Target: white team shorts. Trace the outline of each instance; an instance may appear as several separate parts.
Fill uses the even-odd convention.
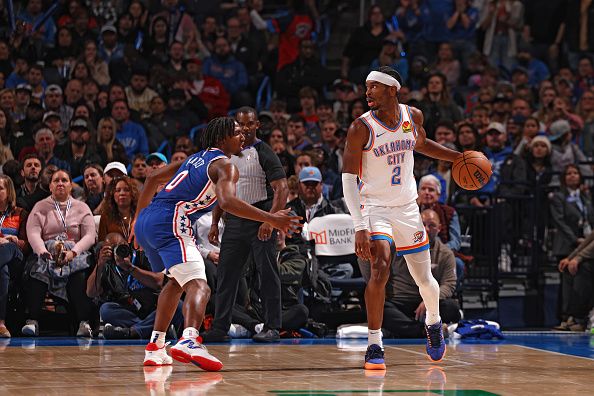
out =
[[[363,206],[362,211],[363,218],[370,228],[371,240],[386,240],[395,245],[397,254],[400,256],[418,252],[429,249],[429,240],[426,234],[417,203],[413,201],[408,204],[401,206],[394,207],[372,206]]]
[[[194,261],[184,262],[170,267],[167,272],[168,277],[175,279],[182,288],[187,282],[193,279],[199,279],[206,280],[205,263],[199,255],[200,259],[199,261]]]

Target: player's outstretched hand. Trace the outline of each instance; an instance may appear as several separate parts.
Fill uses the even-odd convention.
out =
[[[362,259],[367,261],[371,261],[373,256],[371,251],[370,234],[368,230],[358,230],[355,235],[355,252],[358,257]]]
[[[291,208],[289,208],[278,211],[273,214],[273,220],[269,222],[273,227],[278,229],[286,233],[291,233],[300,232],[300,230],[303,226],[299,221],[303,218],[296,215],[290,215]]]

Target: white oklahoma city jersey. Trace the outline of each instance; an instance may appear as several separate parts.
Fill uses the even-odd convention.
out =
[[[367,112],[358,118],[369,128],[369,139],[363,151],[359,175],[360,183],[359,187],[362,207],[373,206],[392,207],[405,205],[417,199],[417,192],[416,183],[413,172],[414,166],[414,159],[413,152],[416,143],[417,133],[412,117],[409,106],[398,104],[399,122],[395,128],[390,128],[381,122],[372,111]]]

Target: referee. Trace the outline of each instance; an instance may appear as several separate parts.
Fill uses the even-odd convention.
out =
[[[227,334],[230,327],[233,307],[235,303],[239,285],[248,258],[251,252],[261,280],[260,293],[264,310],[264,329],[252,338],[257,342],[272,342],[278,340],[281,326],[281,289],[277,263],[277,254],[275,244],[276,232],[271,225],[237,217],[227,213],[217,270],[217,284],[215,302],[215,315],[212,328],[202,336],[205,342],[220,342],[229,340]],[[232,156],[231,161],[239,169],[239,179],[237,183],[237,197],[259,208],[273,213],[285,208],[288,194],[286,175],[278,157],[267,144],[256,138],[256,132],[260,126],[255,108],[241,107],[236,114],[236,120],[242,129],[245,138],[244,147],[239,156]],[[218,206],[213,212],[212,224],[208,239],[213,243],[218,241],[218,225],[222,212]]]

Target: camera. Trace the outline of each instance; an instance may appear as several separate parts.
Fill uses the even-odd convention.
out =
[[[131,247],[127,244],[118,244],[113,250],[115,255],[117,255],[120,259],[124,259],[131,256],[132,252],[132,251]]]

